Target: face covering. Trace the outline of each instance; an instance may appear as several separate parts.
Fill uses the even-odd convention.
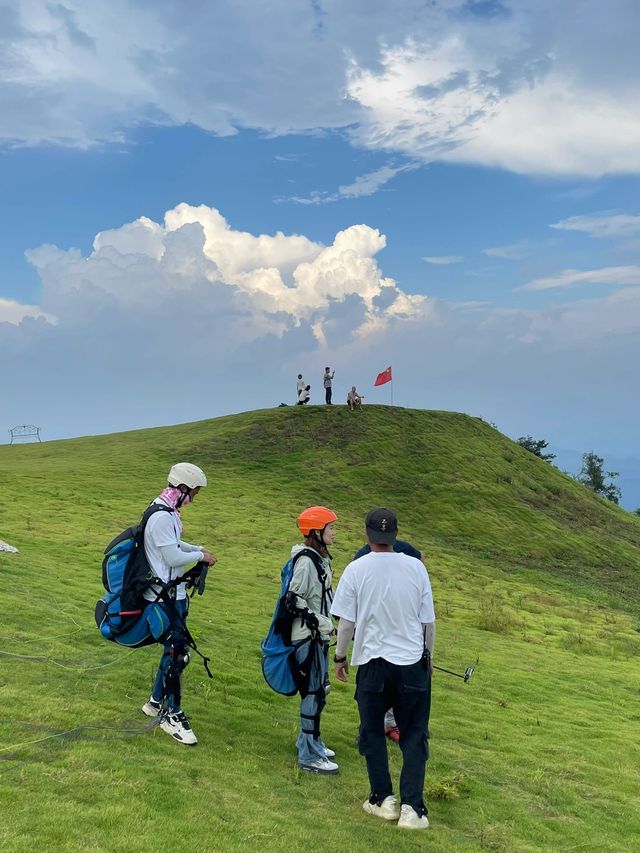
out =
[[[188,505],[191,501],[191,496],[187,492],[186,496],[179,488],[169,485],[161,492],[160,497],[166,503],[179,513],[181,507]],[[178,506],[178,501],[181,504]]]

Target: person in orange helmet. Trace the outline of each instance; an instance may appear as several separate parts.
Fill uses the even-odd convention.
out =
[[[297,518],[297,525],[304,538],[304,543],[293,546],[291,556],[301,555],[297,558],[287,594],[286,604],[293,616],[291,639],[295,649],[295,660],[301,697],[300,718],[300,731],[296,741],[300,770],[326,775],[338,774],[338,765],[333,760],[335,753],[325,745],[320,734],[320,716],[325,705],[328,688],[328,652],[330,637],[335,631],[330,612],[333,597],[330,547],[335,537],[334,523],[338,520],[334,511],[322,506],[313,506],[304,510]]]

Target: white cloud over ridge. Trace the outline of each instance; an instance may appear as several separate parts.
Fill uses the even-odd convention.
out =
[[[603,238],[634,237],[640,235],[640,216],[616,213],[601,213],[603,214],[579,215],[570,217],[550,225],[551,228],[570,231],[583,232],[595,238]]]
[[[587,270],[568,269],[559,274],[540,278],[521,286],[516,290],[527,291],[540,291],[561,288],[566,288],[581,284],[600,284],[616,286],[633,286],[640,285],[640,266],[634,265],[629,265]]]
[[[294,377],[301,371],[312,384],[312,401],[317,402],[323,365],[336,365],[336,398],[354,382],[363,386],[392,362],[400,404],[461,410],[482,415],[515,434],[538,429],[564,442],[563,424],[577,422],[597,438],[602,428],[595,392],[600,406],[616,405],[620,423],[628,424],[628,445],[636,441],[637,401],[623,389],[633,387],[640,362],[640,287],[640,268],[615,268],[549,277],[549,289],[600,277],[618,288],[600,298],[533,309],[499,308],[481,301],[457,305],[404,291],[380,269],[377,259],[387,240],[376,229],[362,223],[342,230],[326,247],[301,235],[256,235],[233,229],[217,209],[179,204],[158,223],[145,218],[96,235],[91,255],[44,245],[28,253],[43,283],[40,306],[0,306],[0,359],[5,371],[3,400],[8,421],[38,423],[49,437],[188,421],[292,400]],[[523,376],[546,376],[543,383],[521,381]],[[367,402],[387,401],[370,391]]]
[[[333,0],[323,3],[320,19],[317,6],[276,0],[265,6],[241,0],[189,5],[184,11],[166,0],[150,5],[118,0],[90,4],[67,0],[64,5],[38,0],[5,5],[0,15],[0,102],[3,118],[0,139],[7,145],[36,145],[52,142],[81,148],[123,140],[131,127],[144,123],[175,125],[191,123],[218,135],[232,135],[242,128],[255,128],[273,134],[343,128],[358,145],[405,155],[416,161],[441,160],[494,166],[522,173],[593,176],[640,171],[640,117],[635,107],[640,76],[637,60],[640,22],[635,5],[627,0],[613,0],[605,5],[591,0],[562,4],[546,0],[509,0],[493,5],[444,0],[431,4],[408,0],[389,6],[360,0],[347,4]],[[367,191],[366,180],[350,185],[356,195]]]

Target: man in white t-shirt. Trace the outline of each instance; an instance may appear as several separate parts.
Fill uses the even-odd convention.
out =
[[[168,511],[156,511],[149,517],[144,532],[145,554],[154,577],[175,590],[175,596],[170,607],[157,599],[161,589],[158,584],[150,586],[143,594],[148,601],[155,601],[167,611],[171,627],[164,641],[164,650],[149,699],[141,709],[148,716],[161,716],[160,727],[177,741],[186,745],[197,744],[197,739],[181,706],[180,687],[181,674],[189,660],[185,632],[188,600],[184,583],[171,585],[196,563],[201,561],[213,566],[217,560],[210,551],[199,545],[192,545],[182,539],[181,509],[194,500],[201,488],[207,485],[206,475],[198,466],[184,462],[173,465],[168,476],[168,485],[152,503],[165,507]]]
[[[332,615],[340,619],[335,657],[335,673],[338,680],[346,682],[349,669],[346,656],[350,641],[354,639],[351,663],[357,666],[356,697],[360,718],[359,750],[366,760],[371,792],[363,807],[367,813],[398,822],[400,828],[420,829],[429,827],[423,796],[425,769],[428,756],[428,730],[431,690],[431,659],[435,638],[435,616],[430,582],[424,564],[416,558],[392,551],[399,527],[395,513],[384,507],[369,511],[364,527],[371,552],[350,563],[345,569],[338,584],[331,609]],[[384,724],[385,711],[393,705],[400,735],[399,744],[403,754],[403,766],[400,781],[400,807],[394,795],[389,770]]]

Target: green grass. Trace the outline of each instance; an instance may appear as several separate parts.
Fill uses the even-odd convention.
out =
[[[20,447],[0,446],[3,479],[0,536],[20,548],[20,555],[0,555],[0,686],[3,701],[0,737],[0,849],[11,851],[212,851],[306,849],[473,851],[636,851],[640,835],[639,652],[640,519],[607,503],[479,420],[457,414],[368,407],[355,414],[337,406],[255,412],[175,427]],[[333,565],[338,575],[362,540],[362,518],[376,504],[391,505],[400,515],[401,533],[424,551],[430,570],[438,614],[437,663],[459,670],[470,664],[477,669],[469,685],[438,672],[434,679],[431,750],[426,787],[432,829],[418,837],[378,823],[360,810],[368,791],[364,764],[354,747],[358,718],[351,685],[334,685],[323,719],[323,736],[338,753],[339,778],[311,778],[297,771],[294,747],[298,702],[269,692],[261,678],[259,644],[271,618],[281,566],[297,536],[293,519],[302,507],[325,502],[340,515]],[[200,646],[214,657],[213,682],[195,660],[184,675],[184,702],[201,743],[189,751],[146,725],[139,709],[147,697],[159,650],[127,650],[102,641],[93,623],[93,605],[100,592],[101,549],[159,492],[170,463],[187,458],[206,469],[211,485],[185,513],[186,539],[208,543],[219,558],[204,598],[194,600],[189,623]],[[393,774],[401,767],[398,750],[391,748]]]

